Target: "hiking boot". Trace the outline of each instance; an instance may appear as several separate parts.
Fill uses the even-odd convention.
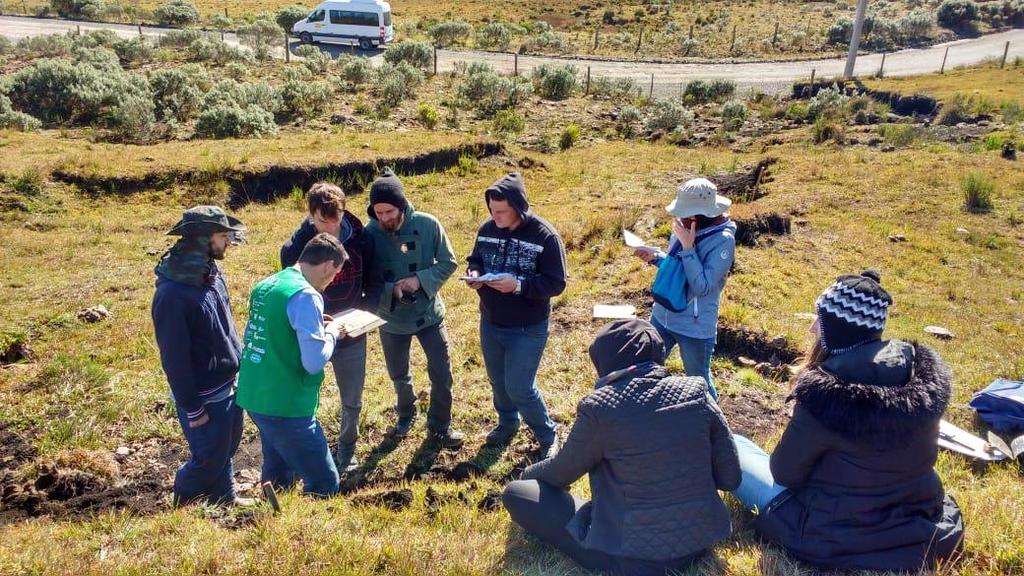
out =
[[[450,450],[458,450],[463,444],[465,439],[464,434],[449,427],[445,432],[430,431],[429,436],[429,440],[434,443],[439,444],[442,448]]]
[[[538,456],[540,460],[545,460],[554,457],[558,452],[560,447],[557,435],[552,438],[551,442],[541,442]]]
[[[488,433],[485,440],[485,444],[493,446],[501,446],[510,444],[514,438],[518,431],[519,425],[513,425],[499,424]]]
[[[352,472],[358,468],[359,463],[355,456],[356,445],[354,442],[350,444],[339,444],[336,457],[338,472],[342,474]]]
[[[397,421],[391,432],[392,435],[397,438],[403,438],[409,434],[417,418],[415,413],[408,416],[399,416]]]

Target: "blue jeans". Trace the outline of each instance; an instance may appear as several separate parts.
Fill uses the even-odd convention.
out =
[[[206,405],[205,410],[209,418],[207,423],[196,428],[189,427],[185,408],[177,407],[178,419],[189,447],[191,457],[178,470],[175,477],[173,492],[173,502],[177,506],[201,499],[213,504],[232,502],[235,497],[232,459],[240,443],[243,426],[243,412],[232,396],[224,400]]]
[[[522,327],[501,327],[481,318],[480,329],[481,348],[488,376],[492,387],[493,403],[499,417],[499,425],[519,427],[520,414],[540,443],[549,443],[555,439],[555,425],[549,416],[548,410],[537,386],[535,379],[548,338],[550,322],[546,321]]]
[[[774,482],[770,467],[770,456],[755,443],[743,436],[734,434],[733,438],[738,454],[742,473],[740,486],[732,493],[748,510],[763,512],[776,497],[786,491],[785,487]]]
[[[357,441],[359,418],[362,406],[362,396],[364,387],[366,370],[366,356],[367,344],[365,338],[360,338],[358,341],[342,347],[336,347],[331,361],[339,390],[341,400],[339,446],[353,444]]]
[[[717,402],[718,394],[713,382],[711,371],[711,360],[716,344],[716,338],[704,339],[694,338],[671,332],[656,320],[652,317],[651,322],[664,340],[666,360],[675,346],[679,346],[681,358],[683,362],[685,371],[687,376],[700,376],[706,380],[710,394]]]
[[[300,477],[304,485],[304,493],[323,497],[335,495],[339,489],[339,475],[331,454],[322,428],[314,416],[293,418],[269,416],[248,412],[260,432],[263,458],[261,481],[270,482],[278,489],[289,489]]]

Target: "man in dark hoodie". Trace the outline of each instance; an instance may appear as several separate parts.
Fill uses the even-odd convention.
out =
[[[156,266],[156,286],[151,311],[162,365],[169,383],[179,422],[190,450],[190,459],[178,469],[174,482],[173,499],[175,506],[201,499],[214,504],[249,504],[248,500],[236,498],[233,483],[232,458],[240,444],[244,415],[235,402],[236,380],[240,364],[241,345],[233,320],[227,288],[223,274],[215,261],[224,258],[227,249],[246,228],[217,206],[197,206],[184,212],[183,217],[167,234],[181,237]]]
[[[362,223],[355,215],[346,210],[346,196],[338,186],[325,182],[317,182],[311,186],[307,194],[308,216],[280,250],[280,260],[282,269],[295,265],[307,243],[319,233],[327,233],[339,239],[349,257],[341,271],[323,292],[324,312],[328,315],[334,315],[351,308],[374,311],[380,298],[381,283],[379,277],[367,276],[364,263],[373,260],[372,244],[365,237]],[[355,454],[365,377],[366,357],[366,336],[362,335],[354,338],[345,337],[338,342],[331,360],[341,398],[340,431],[336,456],[340,473],[349,472],[359,466]]]
[[[390,168],[386,168],[371,185],[368,212],[370,220],[365,233],[373,245],[374,257],[366,262],[367,273],[381,276],[383,283],[377,313],[387,322],[379,331],[388,372],[396,391],[398,419],[392,433],[397,437],[404,437],[409,433],[417,417],[416,400],[409,360],[413,336],[419,341],[427,360],[427,371],[431,383],[430,402],[427,418],[430,440],[450,449],[458,449],[462,444],[465,436],[451,427],[453,382],[448,334],[444,321],[446,309],[439,290],[457,268],[457,261],[444,228],[434,216],[416,210],[406,198],[402,184]]]
[[[549,334],[550,299],[564,292],[566,284],[566,260],[563,242],[553,226],[530,210],[522,175],[513,172],[499,179],[486,190],[484,197],[492,217],[479,228],[472,253],[468,258],[468,277],[479,277],[491,274],[493,279],[485,282],[467,281],[479,293],[481,314],[480,331],[481,347],[493,394],[493,403],[498,415],[498,424],[487,436],[488,444],[508,444],[518,431],[521,415],[538,440],[542,458],[552,457],[558,448],[556,429],[537,386],[535,379]]]

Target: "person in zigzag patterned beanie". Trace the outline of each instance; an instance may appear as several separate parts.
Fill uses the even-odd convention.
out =
[[[890,295],[880,286],[880,272],[873,270],[867,270],[858,275],[843,275],[819,297],[816,304],[822,346],[831,354],[839,354],[866,343],[880,339],[884,330],[887,318],[887,310],[893,301]]]

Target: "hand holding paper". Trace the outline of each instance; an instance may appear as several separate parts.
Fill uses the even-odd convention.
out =
[[[646,245],[640,237],[625,229],[623,229],[623,238],[626,245],[632,248],[636,251],[641,252],[639,251],[655,254],[659,253],[661,250],[657,247]]]

